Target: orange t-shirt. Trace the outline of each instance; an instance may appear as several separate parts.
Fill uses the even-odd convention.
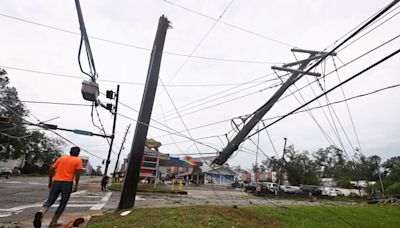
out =
[[[54,177],[54,180],[59,181],[66,181],[73,182],[74,177],[76,173],[76,170],[82,170],[83,168],[83,164],[81,159],[75,156],[62,156],[54,163],[52,167],[56,169],[56,173]]]

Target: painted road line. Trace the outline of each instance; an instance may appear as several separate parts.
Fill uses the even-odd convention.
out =
[[[71,196],[75,196],[80,194],[85,193],[88,191],[86,190],[82,190],[81,191],[73,192],[71,195]]]
[[[42,204],[32,204],[28,205],[24,205],[7,209],[0,209],[0,212],[15,212],[23,210],[29,208],[42,207]],[[67,204],[67,208],[70,207],[92,207],[98,205],[96,204]],[[59,204],[54,204],[51,206],[55,208],[59,206]]]
[[[7,181],[4,183],[15,184],[20,184],[23,182],[19,181]]]
[[[7,217],[11,216],[13,214],[10,212],[0,212],[0,218]]]
[[[112,192],[108,192],[96,205],[90,208],[90,210],[101,210],[102,206],[103,208],[111,196],[112,194]]]
[[[41,183],[35,182],[28,182],[29,185],[41,185]]]
[[[43,205],[41,204],[31,204],[27,205],[24,205],[20,206],[7,209],[0,209],[0,211],[4,211],[13,212],[23,210],[29,208],[36,207],[40,207]]]
[[[71,198],[100,198],[104,197],[102,196],[98,195],[100,196],[96,196],[82,195],[71,195]]]

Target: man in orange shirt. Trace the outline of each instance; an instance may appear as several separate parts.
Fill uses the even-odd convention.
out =
[[[33,224],[35,228],[41,227],[41,221],[44,215],[48,210],[54,203],[61,192],[61,200],[59,206],[56,211],[51,221],[49,226],[58,226],[58,219],[62,214],[68,202],[71,193],[77,191],[80,177],[80,172],[83,168],[83,164],[81,160],[78,156],[80,151],[80,147],[72,147],[70,151],[70,156],[63,156],[58,159],[53,165],[50,170],[48,187],[50,188],[50,192],[47,201],[43,205],[40,211],[36,212],[35,217]],[[73,181],[75,177],[75,184],[73,188]],[[55,172],[54,181],[53,180],[53,176]]]

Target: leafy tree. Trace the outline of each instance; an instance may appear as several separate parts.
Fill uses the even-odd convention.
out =
[[[320,177],[336,178],[342,175],[347,171],[346,168],[346,160],[344,156],[343,151],[336,147],[332,145],[324,149],[321,148],[317,151],[313,153],[313,156],[317,165],[319,166],[320,172]]]
[[[301,152],[295,151],[294,146],[292,145],[287,147],[285,153],[286,155],[284,159],[281,159],[273,157],[263,161],[262,164],[268,169],[272,171],[278,172],[278,180],[280,179],[282,182],[283,176],[283,172],[286,174],[289,182],[293,185],[308,184],[319,184],[319,179],[317,175],[318,171],[318,166],[316,162],[309,158],[308,152]],[[284,171],[280,173],[281,168]]]
[[[26,173],[36,172],[37,173],[45,173],[49,171],[50,166],[59,155],[59,147],[63,145],[62,141],[48,137],[43,132],[27,130],[24,124],[24,118],[28,116],[29,112],[18,97],[18,94],[15,88],[9,85],[10,82],[5,70],[0,69],[0,116],[7,116],[11,118],[12,126],[0,130],[0,159],[21,159],[25,161],[25,166],[22,171]]]
[[[251,171],[255,173],[255,172],[259,172],[262,173],[266,172],[266,167],[262,164],[260,165],[256,164],[252,164],[252,168]]]
[[[384,168],[383,175],[384,176],[394,181],[400,181],[400,156],[396,156],[398,157],[392,157],[382,164],[383,170]]]

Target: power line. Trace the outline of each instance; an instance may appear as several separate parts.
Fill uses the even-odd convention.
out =
[[[396,35],[396,36],[371,49],[360,55],[361,56],[356,57],[348,62],[343,64],[343,65],[336,69],[326,74],[322,77],[320,77],[324,79],[328,76],[334,73],[335,73],[336,70],[339,70],[345,67],[346,67],[356,61],[377,50],[388,44],[392,42],[400,37],[400,35]],[[302,90],[317,82],[317,80],[316,80],[309,83],[307,84],[298,89],[299,90],[293,91],[296,92]],[[277,101],[278,102],[287,98],[291,96],[291,94],[284,96]]]
[[[1,105],[12,112],[22,120],[27,123],[33,125],[38,126],[36,125],[22,117],[16,113],[16,112],[6,105],[0,102],[0,106]],[[43,130],[48,130],[55,134],[64,140],[75,146],[79,146],[74,143],[70,140],[58,133],[50,129],[45,129]],[[91,153],[83,148],[79,147],[81,148],[81,150],[93,156],[102,160],[104,160],[104,159],[96,155]],[[31,113],[35,118],[36,119],[40,122],[42,122],[38,119]]]
[[[125,118],[141,124],[147,125],[152,128],[156,129],[160,131],[166,132],[170,134],[173,134],[180,137],[188,139],[194,142],[199,144],[213,149],[217,151],[219,150],[216,148],[201,142],[195,139],[189,137],[182,134],[169,131],[153,126],[155,125],[151,125],[141,122],[140,122],[132,118],[127,116],[120,113],[118,113],[118,115]]]
[[[192,55],[191,58],[193,58],[203,60],[215,61],[228,62],[236,63],[257,64],[279,64],[279,62],[263,61],[242,60],[238,59],[233,59],[213,57],[201,56]],[[59,31],[75,35],[81,36],[81,34],[80,33],[65,29],[36,22],[16,17],[0,13],[0,16],[19,21],[31,24],[42,27]],[[133,48],[147,51],[151,51],[153,49],[149,48],[143,47],[137,45],[115,41],[99,37],[92,36],[88,36],[89,38],[116,45]],[[162,52],[168,55],[183,57],[187,57],[190,55],[185,54],[167,51]]]
[[[265,127],[261,129],[259,131],[263,130],[285,118],[290,115],[291,115],[305,106],[311,103],[325,95],[336,89],[342,85],[350,81],[366,72],[396,55],[400,52],[400,48],[394,52],[375,63],[364,69],[358,73],[349,78],[333,87],[325,92],[314,98],[306,103],[295,109],[269,124]],[[258,133],[258,132],[252,134],[247,136],[246,138],[249,138]]]
[[[165,125],[158,121],[151,118],[151,120],[173,131],[174,133],[171,132],[154,126],[155,125],[152,125],[141,122],[138,121],[125,115],[123,115],[117,114],[125,118],[129,119],[138,123],[143,124],[161,131],[166,132],[177,135],[181,137],[189,139],[202,145],[216,150],[218,151],[218,149],[195,140],[194,138],[190,136],[190,137],[187,136],[182,134],[182,133],[177,131],[166,125]],[[139,113],[138,111],[131,107],[125,104],[120,101],[118,101],[118,103],[127,108],[138,113]]]
[[[266,91],[266,90],[274,88],[282,84],[280,83],[276,83],[260,89],[256,89],[256,91],[239,96],[232,98],[228,100],[222,101],[218,103],[210,105],[211,102],[217,101],[229,96],[238,94],[240,92],[248,90],[253,89],[257,86],[264,84],[265,83],[259,83],[259,84],[245,88],[217,97],[210,100],[206,100],[203,102],[199,104],[197,103],[193,103],[193,106],[189,107],[179,110],[179,112],[184,112],[186,113],[182,115],[186,115],[199,112],[217,106],[224,104],[253,95],[259,93]],[[166,120],[171,120],[177,118],[177,114],[175,113],[171,113],[165,116],[167,117],[171,117]],[[187,111],[198,108],[196,109],[198,110],[190,111],[192,112],[185,112]],[[199,107],[204,105],[208,105],[208,106],[201,108],[202,107]]]
[[[312,112],[308,110],[308,108],[309,107],[305,106],[305,109],[307,113],[308,113],[311,118],[316,124],[328,142],[328,143],[333,144],[334,144],[334,142],[322,127],[316,119]],[[297,101],[300,105],[302,104],[300,100],[297,97],[292,91],[289,87],[288,89],[290,93]],[[305,102],[304,98],[300,92],[295,84],[292,85],[296,86],[297,91],[300,95],[300,96],[303,100]],[[283,82],[282,78],[281,81]],[[277,75],[279,76],[278,73]]]
[[[172,135],[170,133],[170,136],[169,134],[170,138],[174,144],[175,146],[178,150],[179,151],[183,151],[178,145]],[[163,116],[164,122],[164,123],[167,127],[167,123],[164,113],[164,111],[161,105],[160,106]]]
[[[168,84],[172,82],[175,77],[176,77],[186,64],[189,60],[194,54],[201,45],[206,39],[212,31],[223,16],[228,9],[233,3],[234,0],[231,0],[231,1],[221,14],[219,17],[213,24],[202,38],[192,51],[186,58],[185,60],[174,74],[169,81],[169,83]]]
[[[248,96],[263,92],[269,89],[275,88],[276,87],[282,84],[280,83],[278,84],[277,84],[263,88],[257,91],[253,92],[240,96],[227,100],[222,102],[207,106],[203,108],[186,113],[181,115],[182,116],[186,116],[195,113],[203,111],[207,109],[211,108],[224,104],[240,99],[244,98]],[[168,119],[166,120],[172,120],[177,118],[179,117],[172,117]]]
[[[386,6],[385,7],[381,9],[372,15],[355,27],[343,35],[341,37],[324,49],[325,50],[330,47],[335,45],[340,39],[342,39],[349,34],[358,28],[372,18],[382,11]],[[400,6],[395,7],[395,8],[388,12],[380,18],[379,18],[369,26],[365,27],[367,28],[378,22],[383,19],[391,13],[400,7]],[[359,38],[356,39],[356,41],[368,34],[369,33],[377,27],[385,23],[393,17],[392,15],[392,17],[382,23],[364,34]],[[346,48],[351,44],[355,42],[355,41],[354,41],[347,45],[338,51],[339,52]]]
[[[345,100],[346,107],[349,115],[353,130],[360,150],[362,153],[362,150],[358,135],[357,131],[355,127],[354,121],[351,113],[349,105],[346,99],[346,96],[342,85],[341,88],[341,89],[343,97]],[[339,83],[341,82],[340,79],[338,71],[336,71],[336,73]],[[335,69],[337,69],[336,63],[334,59],[335,58],[332,58]]]
[[[218,20],[218,18],[215,18],[199,12],[185,7],[172,2],[165,0],[161,0],[167,3],[175,6],[195,14],[215,21],[219,21],[219,23],[223,24],[228,26],[239,30],[256,36],[273,42],[289,47],[294,47],[296,46],[287,43],[261,34],[253,31],[251,31],[242,27],[237,26],[221,20]]]
[[[183,119],[179,113],[179,111],[178,111],[176,106],[173,100],[166,87],[165,87],[163,82],[161,78],[159,78],[160,83],[163,85],[164,90],[166,93],[173,106],[175,110],[179,116],[180,119],[190,138],[194,138],[193,137],[188,129],[188,128],[183,120]],[[193,140],[193,142],[195,147],[200,154],[201,152],[199,148],[196,143],[195,144]],[[215,148],[216,152],[217,151],[219,150]]]
[[[78,79],[87,79],[84,77],[74,75],[64,74],[49,72],[42,71],[29,69],[10,66],[2,66],[0,67],[5,68],[9,70],[14,70],[26,72],[34,73],[53,76],[69,78]],[[232,83],[210,84],[168,84],[164,86],[171,87],[219,87],[230,86],[234,86],[253,83],[254,84],[259,83],[259,81],[251,81],[253,82],[236,83]],[[97,81],[99,81],[111,83],[116,83],[123,84],[140,86],[144,86],[144,83],[135,82],[123,81],[110,80],[102,79],[97,79]]]
[[[40,104],[57,105],[75,106],[84,106],[89,107],[87,106],[92,106],[91,104],[87,104],[73,103],[58,102],[42,101],[37,101],[25,100],[21,100],[21,102],[25,103]]]
[[[250,80],[235,86],[231,88],[225,89],[216,93],[212,94],[202,98],[196,100],[188,103],[184,105],[178,107],[178,110],[188,106],[193,105],[201,101],[206,100],[213,97],[224,93],[230,91],[248,84],[252,84],[254,83],[256,84],[261,83],[258,80],[269,76],[274,74],[272,73],[269,74],[260,76],[254,79],[252,79]],[[272,78],[274,79],[270,79],[263,81],[264,83],[267,82],[275,80],[277,80],[277,78]],[[164,113],[167,114],[174,111],[174,109],[171,109],[167,111]],[[156,118],[160,116],[161,115],[157,115]]]
[[[265,129],[270,142],[273,149],[278,159],[279,157],[278,153],[277,151],[272,140],[270,135],[268,131],[268,129]],[[261,120],[262,123],[265,128],[265,124],[263,120]]]
[[[400,84],[395,84],[390,86],[389,86],[376,90],[362,94],[361,94],[354,96],[345,99],[332,102],[330,102],[330,104],[321,105],[309,108],[309,110],[313,110],[318,109],[329,106],[329,105],[338,104],[360,98],[366,96],[381,92],[386,90],[395,88],[400,87]],[[273,120],[284,116],[276,116],[274,117],[270,117],[262,120],[262,121]],[[292,114],[298,114],[306,112],[305,110],[300,110],[302,111],[297,111]]]
[[[322,77],[324,79],[336,71],[348,66],[358,60],[375,51],[392,42],[400,37],[400,35],[398,35],[394,37],[371,49],[349,61],[336,69],[326,74]],[[231,121],[231,118],[223,120],[214,122],[196,127],[189,129],[192,130],[197,129],[209,126],[226,122]],[[313,84],[317,82],[316,80],[311,82],[310,82],[306,85],[303,86],[295,91],[293,92],[297,92],[300,91]],[[291,94],[285,96],[278,100],[278,102],[283,100],[291,96]],[[276,118],[279,118],[280,116],[279,117],[269,118],[263,120],[268,120]],[[167,135],[161,135],[160,137],[169,136]],[[326,107],[326,104],[325,106],[319,105],[322,107]],[[268,75],[271,75],[275,73],[272,73]],[[311,108],[311,110],[313,109],[315,108]],[[179,130],[182,131],[184,130]]]

